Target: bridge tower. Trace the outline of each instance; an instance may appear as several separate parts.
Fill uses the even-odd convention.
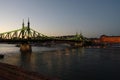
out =
[[[32,48],[30,44],[29,45],[30,33],[30,26],[29,17],[28,19],[27,31],[26,33],[25,30],[24,21],[23,19],[22,30],[22,39],[24,39],[25,38],[25,34],[27,33],[27,37],[26,38],[27,38],[27,42],[22,43],[20,46],[20,50],[22,53],[31,52],[32,50]]]
[[[22,29],[22,39],[24,39],[24,31],[25,33],[24,26],[24,20],[23,18]]]
[[[30,37],[30,24],[29,19],[28,17],[28,22],[27,29],[28,35],[27,39],[31,38]]]
[[[24,20],[23,18],[22,29],[24,28]]]

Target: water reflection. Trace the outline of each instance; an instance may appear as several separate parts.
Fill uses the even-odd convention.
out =
[[[37,59],[36,60],[36,55],[33,54],[35,53],[29,52],[21,52],[20,56],[20,60],[21,60],[19,64],[20,64],[20,67],[24,68],[31,71],[36,71],[36,65],[37,67],[36,63]]]
[[[25,52],[27,53],[21,53],[21,58],[22,62],[27,62],[28,64],[31,60],[31,54],[33,53],[29,52]]]
[[[36,71],[45,75],[57,76],[58,77],[62,78],[62,80],[76,80],[77,77],[78,79],[79,80],[104,80],[102,79],[110,80],[114,80],[114,76],[115,77],[119,78],[117,73],[119,73],[120,71],[119,66],[120,68],[120,53],[119,55],[120,49],[101,49],[103,48],[95,49],[77,48],[66,48],[64,49],[60,49],[52,51],[36,52],[24,54],[21,54],[20,61],[21,66],[27,69],[31,70]]]
[[[11,54],[7,53],[12,56],[8,56],[1,60],[0,61],[14,65],[20,66],[28,70],[35,71],[36,71],[42,74],[46,75],[59,77],[63,80],[115,80],[115,78],[116,78],[120,79],[119,77],[120,75],[118,74],[120,71],[120,52],[120,48],[82,48],[65,48],[63,49],[57,48],[53,50],[53,48],[51,51],[45,48],[38,47],[34,47],[33,50],[33,52],[29,53],[22,53],[18,52],[15,50],[16,48],[10,46],[10,48],[8,47],[5,49],[4,50],[12,51],[9,53]],[[2,50],[3,47],[0,48]],[[44,51],[42,50],[43,48],[44,50]]]
[[[38,58],[35,60],[38,60],[34,62],[38,63],[35,65],[40,67],[37,67],[37,70],[40,72],[51,75],[56,75],[61,77],[61,75],[64,76],[62,75],[66,76],[76,64],[78,64],[79,61],[80,63],[79,59],[80,61],[80,56],[82,57],[84,55],[83,51],[84,49],[79,48],[76,50],[77,49],[65,48],[67,49],[53,51],[49,52],[44,52],[40,55],[39,55],[35,58]]]
[[[1,61],[9,64],[16,65],[28,70],[32,71],[36,71],[40,73],[45,75],[56,76],[64,79],[68,78],[69,75],[73,72],[75,67],[77,66],[80,67],[79,64],[82,61],[80,60],[83,56],[84,58],[84,48],[69,48],[59,49],[59,48],[55,50],[49,51],[43,51],[41,52],[37,50],[38,51],[33,50],[33,52],[18,52],[18,50],[15,54],[14,50],[15,49],[17,48],[15,47],[11,47],[10,48],[14,48],[9,50],[11,50],[11,52],[12,53],[8,54],[12,56],[9,56],[2,60]],[[39,48],[35,47],[33,48],[39,49],[41,48],[37,47]],[[6,47],[8,48],[10,47],[8,47]]]
[[[21,61],[20,62],[21,65],[20,66],[24,68],[28,68],[26,69],[36,71],[42,72],[46,74],[47,73],[51,74],[51,72],[53,73],[58,72],[65,67],[66,67],[66,68],[70,66],[70,64],[69,66],[71,60],[70,59],[71,55],[69,54],[71,54],[71,50],[70,49],[66,49],[64,50],[59,50],[48,52],[50,51],[39,53],[21,53],[20,58]]]

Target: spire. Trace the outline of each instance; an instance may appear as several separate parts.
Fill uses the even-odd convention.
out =
[[[23,18],[22,29],[22,40],[24,37],[24,20]]]
[[[23,18],[22,28],[24,28],[24,20]]]
[[[29,16],[28,18],[28,24],[29,22]]]
[[[28,29],[27,27],[28,36],[27,39],[29,39],[30,35],[30,26],[29,17],[28,20],[28,27],[27,25]]]
[[[30,24],[29,19],[28,17],[28,28],[30,28]]]

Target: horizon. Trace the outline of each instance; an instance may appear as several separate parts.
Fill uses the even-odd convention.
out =
[[[31,28],[39,32],[48,36],[56,36],[69,35],[76,34],[76,32],[84,34],[82,35],[89,38],[99,37],[102,35],[115,36],[119,36],[120,34],[119,30],[120,28],[120,21],[119,23],[120,17],[120,1],[118,0],[90,0],[92,1],[88,0],[33,0],[14,0],[14,2],[7,0],[1,0],[0,7],[1,11],[0,20],[1,21],[0,24],[1,30],[0,28],[0,33],[6,32],[14,30],[21,28],[23,20],[24,18],[24,22],[26,26],[27,24],[27,19],[29,16],[31,24]]]
[[[82,34],[83,36],[87,38],[99,38],[104,35],[104,36],[119,36],[119,35],[106,35],[106,34],[102,34],[103,35],[97,36],[97,37],[87,37],[83,35],[81,32],[79,33],[79,32],[76,32],[74,34],[65,34],[65,35],[50,35],[51,36],[57,37],[57,36],[70,36],[70,35]],[[22,25],[24,23],[25,26],[24,27],[28,27],[28,22],[26,23],[26,26],[23,18],[23,23],[21,24],[21,28],[18,28],[18,29],[21,29],[22,28]],[[0,33],[1,35],[3,33],[11,32],[11,31],[17,30],[17,29],[14,29],[14,30],[9,30],[10,31],[2,32],[2,33]],[[33,29],[30,27],[31,29]],[[30,21],[28,20],[30,22]],[[28,18],[29,19],[29,18]],[[42,34],[42,33],[41,33]],[[47,35],[46,35],[47,36]]]

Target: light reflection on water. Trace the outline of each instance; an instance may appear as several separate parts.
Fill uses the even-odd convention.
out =
[[[5,46],[1,47],[0,45],[0,49],[2,49],[4,47],[5,52],[7,53],[5,58],[0,60],[2,62],[8,63],[10,64],[19,66],[32,71],[36,71],[42,74],[47,75],[60,77],[63,80],[111,80],[120,79],[120,73],[119,75],[120,69],[120,48],[104,48],[106,49],[100,48],[96,49],[90,48],[66,48],[62,49],[56,48],[35,47],[33,48],[33,52],[31,53],[21,53],[19,52],[19,48],[12,46],[8,45],[10,46]],[[12,56],[7,56],[10,55]]]
[[[14,46],[16,45],[8,44],[10,45],[6,44],[0,44],[0,54],[15,53],[17,53],[15,52],[19,53],[19,48],[17,47]]]

